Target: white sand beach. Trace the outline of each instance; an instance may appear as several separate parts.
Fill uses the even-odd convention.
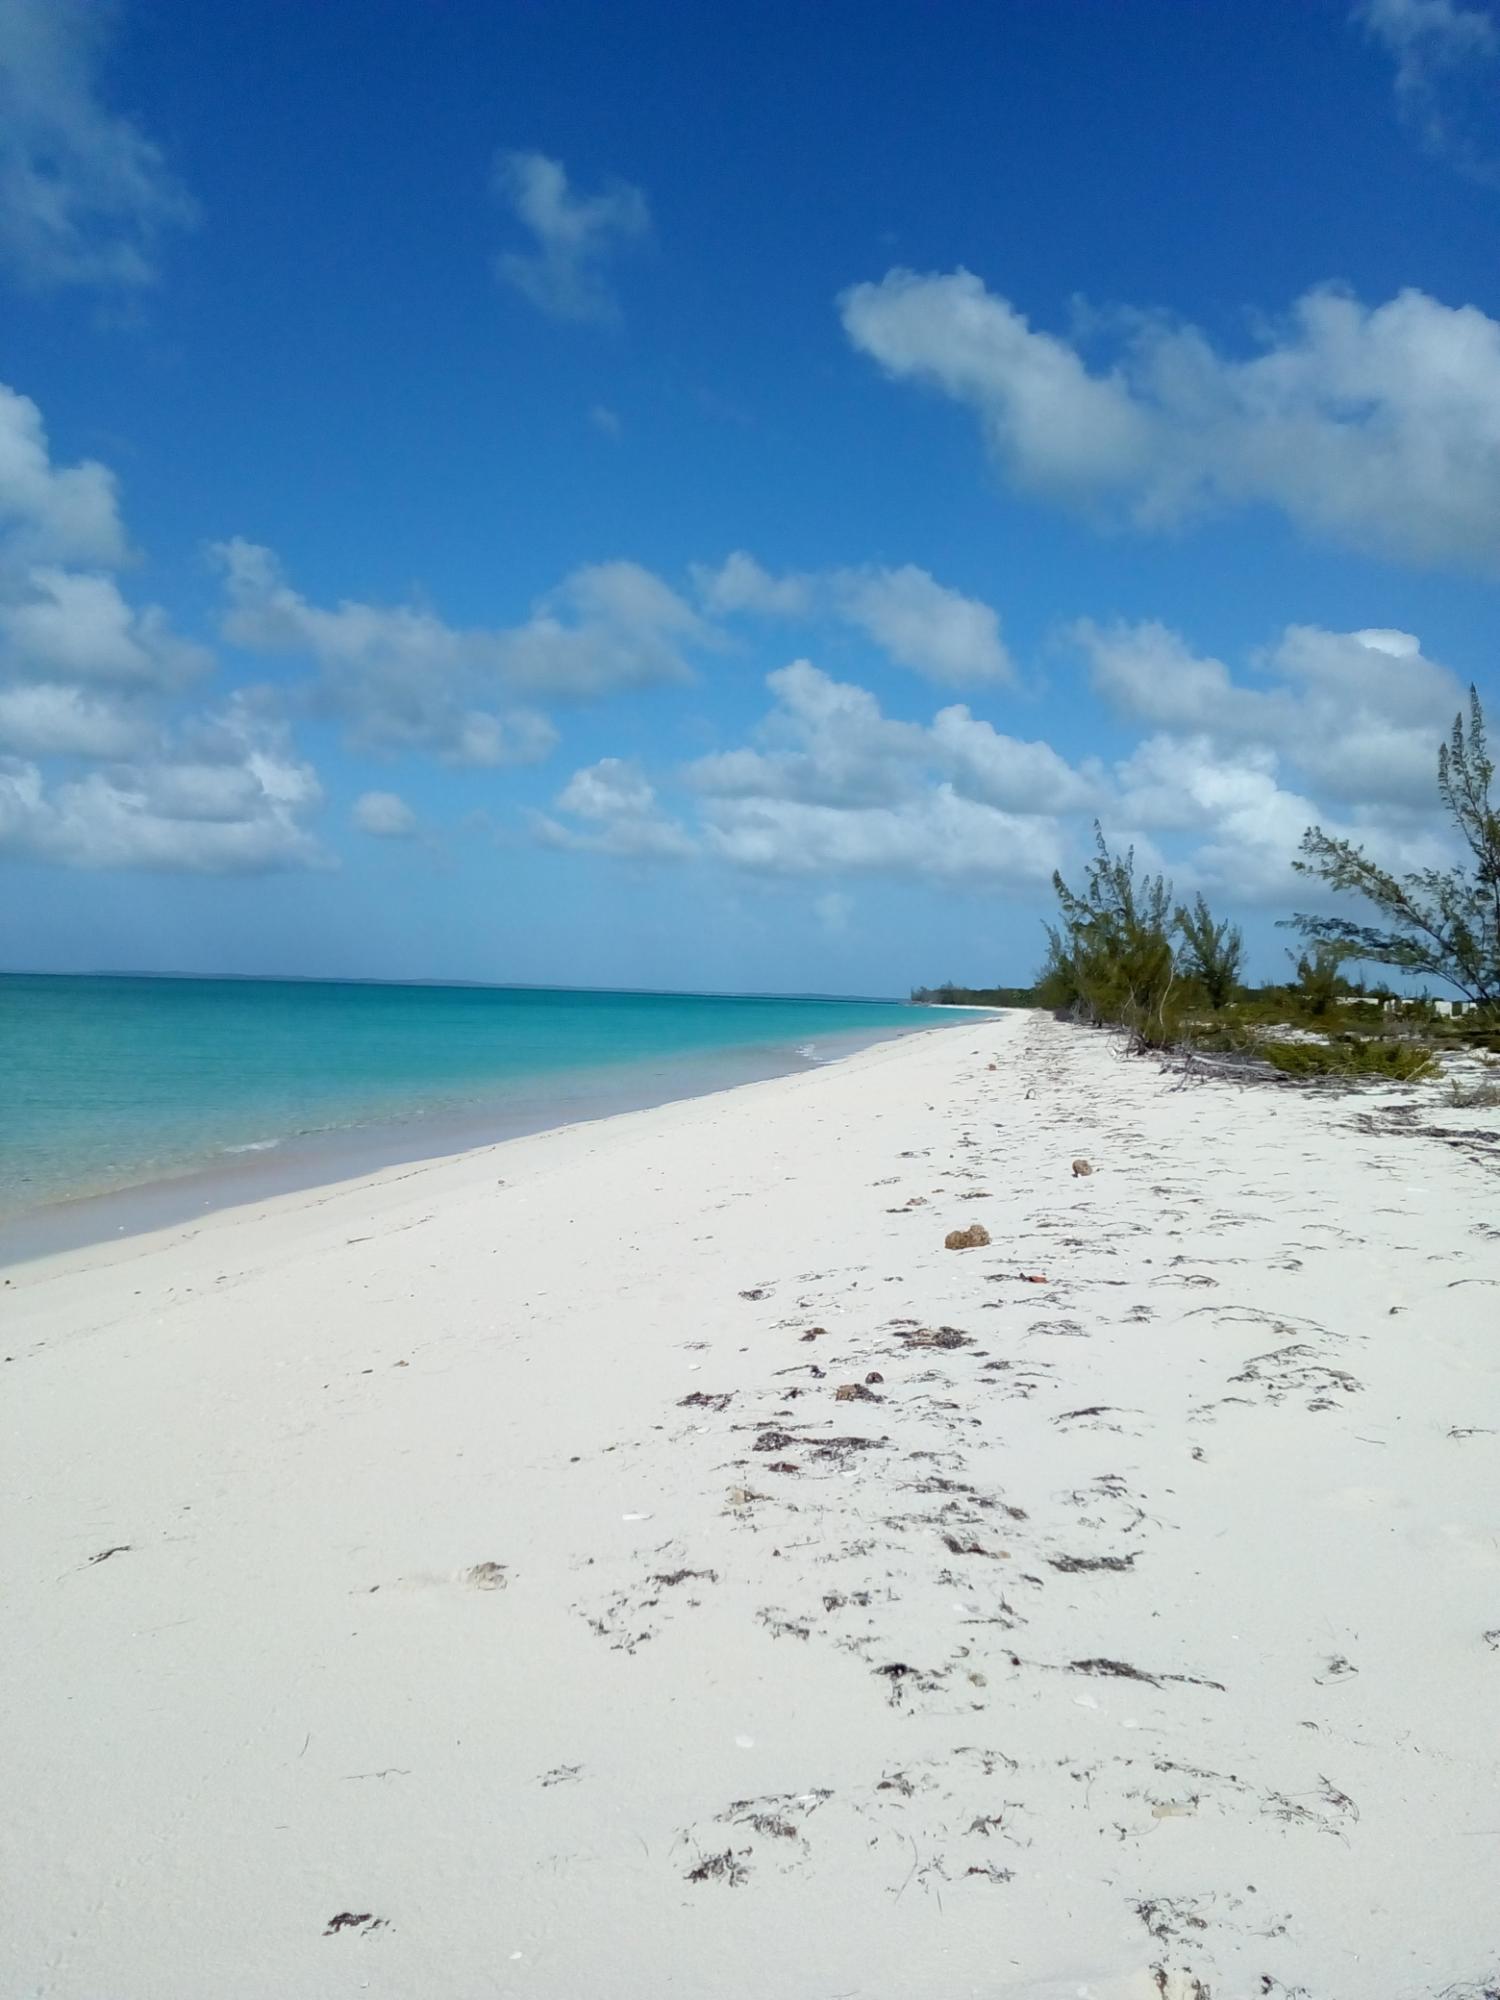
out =
[[[1090,1035],[1017,1013],[883,1045],[825,1069],[215,1214],[201,1223],[14,1267],[3,1284],[3,1994],[61,2000],[492,2000],[760,2000],[1157,2000],[1392,2000],[1493,1994],[1500,1974],[1500,1221],[1480,1147],[1403,1129],[1495,1124],[1398,1090],[1347,1097],[1180,1081]],[[991,1245],[950,1253],[944,1233],[979,1220]]]

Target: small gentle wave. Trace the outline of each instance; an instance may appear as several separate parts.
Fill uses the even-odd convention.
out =
[[[282,1143],[277,1137],[243,1143],[223,1145],[219,1150],[225,1154],[234,1154],[255,1153],[274,1149]]]

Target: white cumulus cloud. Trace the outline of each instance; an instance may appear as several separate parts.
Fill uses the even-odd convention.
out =
[[[515,627],[463,628],[451,626],[425,605],[382,606],[344,599],[331,608],[316,605],[291,586],[272,551],[237,538],[212,548],[225,576],[228,604],[222,632],[233,644],[258,652],[306,654],[320,669],[322,699],[346,723],[351,743],[374,750],[421,750],[453,764],[495,765],[538,763],[556,746],[556,730],[529,700],[588,701],[655,684],[690,681],[693,673],[685,648],[714,643],[714,633],[670,587],[640,565],[618,560],[579,568],[536,605],[529,619]]]
[[[571,851],[597,853],[629,860],[682,860],[695,853],[695,842],[682,826],[659,812],[655,790],[637,764],[616,758],[607,758],[575,772],[555,801],[558,810],[585,825],[570,824],[545,814],[532,814],[532,834],[540,844]]]
[[[1258,744],[1287,762],[1326,796],[1365,805],[1425,808],[1433,803],[1436,750],[1461,703],[1462,686],[1449,670],[1425,657],[1415,636],[1381,629],[1341,634],[1310,626],[1291,626],[1251,661],[1251,680],[1237,680],[1222,660],[1197,655],[1178,633],[1156,622],[1100,628],[1085,621],[1074,630],[1090,662],[1095,686],[1119,712],[1168,730],[1235,744]]]
[[[833,622],[864,633],[892,661],[942,685],[969,686],[1004,683],[1014,679],[1014,666],[1002,637],[999,616],[990,605],[937,581],[928,571],[913,564],[891,567],[870,564],[779,575],[767,571],[749,552],[738,549],[717,566],[693,565],[689,575],[704,608],[723,617],[740,615],[813,624]]]
[[[53,683],[7,684],[0,679],[0,747],[32,757],[58,755],[103,758],[126,758],[148,747],[155,733],[138,708],[113,698],[97,696],[75,686]]]
[[[40,413],[27,398],[0,387],[0,852],[70,867],[238,872],[322,864],[327,860],[309,826],[322,801],[316,772],[296,754],[287,728],[262,699],[243,690],[210,710],[181,712],[181,696],[214,667],[208,651],[177,636],[160,607],[131,604],[114,574],[128,554],[113,476],[100,464],[54,465]]]
[[[31,399],[0,383],[0,576],[10,567],[29,562],[64,561],[115,568],[126,559],[127,544],[119,514],[115,477],[107,468],[92,459],[61,468],[53,463],[41,411]]]
[[[1374,308],[1331,286],[1308,291],[1245,359],[1224,355],[1200,329],[1148,314],[1117,315],[1118,349],[1107,367],[1092,370],[1071,342],[1033,327],[1016,308],[967,271],[926,276],[895,269],[880,282],[855,285],[839,301],[848,338],[894,378],[925,383],[974,410],[996,464],[1020,488],[1120,515],[1144,530],[1174,525],[1205,509],[1268,504],[1317,537],[1412,561],[1494,567],[1500,550],[1500,324],[1473,305],[1450,307],[1413,288]]]
[[[1001,638],[998,616],[989,605],[938,583],[927,571],[909,563],[897,569],[842,570],[834,578],[835,600],[843,617],[869,635],[893,660],[941,684],[956,686],[1003,682],[1013,679],[1012,663]]]
[[[696,794],[706,850],[741,868],[776,874],[889,873],[953,881],[1026,883],[1047,877],[1064,852],[1063,818],[1096,805],[1104,793],[1100,773],[1075,771],[1050,745],[1010,738],[960,704],[940,710],[929,725],[887,717],[870,690],[832,678],[804,659],[767,676],[774,702],[753,743],[700,758],[684,768],[681,778]]]
[[[283,729],[239,700],[203,719],[179,741],[147,761],[113,763],[80,776],[50,781],[36,761],[0,756],[0,853],[86,869],[133,869],[222,874],[322,865],[327,859],[305,822],[322,798],[313,768],[297,758]]]

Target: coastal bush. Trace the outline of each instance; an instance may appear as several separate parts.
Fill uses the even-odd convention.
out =
[[[1318,1020],[1327,1015],[1337,999],[1348,994],[1348,985],[1341,975],[1340,968],[1347,954],[1345,947],[1335,942],[1321,940],[1315,943],[1312,953],[1294,958],[1298,978],[1297,995],[1306,1012]]]
[[[1411,1082],[1428,1074],[1434,1065],[1431,1051],[1406,1042],[1339,1036],[1325,1042],[1264,1041],[1257,1051],[1281,1073],[1302,1079]]]
[[[1455,1080],[1450,1090],[1449,1102],[1456,1108],[1494,1108],[1500,1105],[1500,1082],[1484,1082],[1463,1084]]]
[[[1032,1008],[1040,1005],[1035,987],[1015,987],[969,988],[950,981],[936,987],[919,987],[911,989],[910,1000],[913,1004],[927,1004],[1005,1008]]]

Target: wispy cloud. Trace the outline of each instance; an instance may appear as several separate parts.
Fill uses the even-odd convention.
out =
[[[607,322],[619,317],[619,305],[607,277],[612,259],[650,234],[651,217],[643,191],[623,181],[610,182],[601,193],[585,196],[572,190],[564,164],[537,152],[503,152],[496,159],[492,179],[493,191],[535,241],[532,250],[504,252],[497,260],[497,274],[543,312],[563,320]]]
[[[72,285],[134,291],[157,280],[159,243],[168,232],[196,222],[198,205],[171,174],[161,149],[132,119],[108,107],[102,94],[102,72],[116,10],[93,0],[0,0],[0,254],[21,283],[36,290]]]
[[[357,830],[374,837],[388,839],[407,839],[415,836],[419,823],[416,814],[407,802],[397,794],[387,791],[367,791],[356,799],[351,810],[351,821]]]
[[[1457,0],[1358,0],[1352,16],[1395,61],[1395,90],[1399,113],[1430,151],[1485,184],[1500,186],[1500,155],[1495,136],[1495,108],[1500,72],[1500,22],[1485,8],[1457,4]]]

